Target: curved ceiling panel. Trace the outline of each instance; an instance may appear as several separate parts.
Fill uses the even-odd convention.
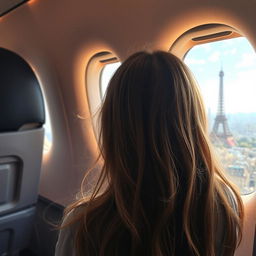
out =
[[[1,0],[0,3],[0,17],[4,15],[12,10],[16,8],[22,4],[28,1],[29,0]]]

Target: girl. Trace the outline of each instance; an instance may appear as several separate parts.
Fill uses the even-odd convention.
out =
[[[214,155],[207,129],[207,120],[200,92],[190,72],[184,63],[172,54],[159,51],[153,53],[139,52],[128,58],[115,73],[109,84],[101,112],[100,155],[104,163],[97,183],[90,197],[81,199],[66,209],[64,220],[56,249],[56,255],[123,256],[172,256],[191,255],[200,256],[233,255],[241,239],[243,216],[243,208],[240,196],[223,174],[222,169]]]

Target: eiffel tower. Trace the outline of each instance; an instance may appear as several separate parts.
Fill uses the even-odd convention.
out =
[[[235,145],[235,144],[233,136],[230,131],[228,125],[227,118],[224,111],[224,102],[223,83],[224,71],[221,69],[219,75],[220,79],[219,88],[219,92],[218,107],[217,114],[214,121],[213,129],[211,133],[211,136],[215,142],[219,141],[225,145],[230,147]]]

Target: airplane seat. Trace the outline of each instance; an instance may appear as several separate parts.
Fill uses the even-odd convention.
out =
[[[45,114],[43,98],[39,83],[31,67],[18,55],[6,49],[0,48],[0,151],[0,255],[18,255],[19,251],[27,247],[30,239],[35,214],[41,165],[43,147]]]

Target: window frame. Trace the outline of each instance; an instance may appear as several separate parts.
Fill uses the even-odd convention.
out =
[[[183,60],[184,60],[188,52],[195,46],[202,44],[206,44],[211,42],[215,42],[230,39],[240,37],[246,37],[236,29],[230,26],[222,24],[213,23],[211,24],[206,24],[195,27],[185,32],[177,38],[168,51],[170,52],[178,57]],[[252,192],[241,194],[242,198],[256,192],[252,190]],[[229,173],[227,176],[228,177]]]
[[[232,27],[224,24],[212,23],[208,24],[205,24],[197,26],[185,32],[175,40],[175,41],[170,48],[169,51],[170,52],[174,54],[180,58],[184,60],[186,56],[186,55],[194,46],[202,44],[234,38],[243,36],[242,34]]]
[[[97,139],[98,139],[99,131],[98,119],[99,115],[99,110],[101,106],[103,98],[103,94],[101,86],[101,79],[102,72],[105,66],[108,64],[114,63],[120,61],[118,57],[113,53],[109,51],[101,51],[92,56],[87,65],[86,72],[85,71],[86,79],[85,77],[86,85],[87,98],[89,105],[89,107],[91,115],[94,132],[94,133]]]

